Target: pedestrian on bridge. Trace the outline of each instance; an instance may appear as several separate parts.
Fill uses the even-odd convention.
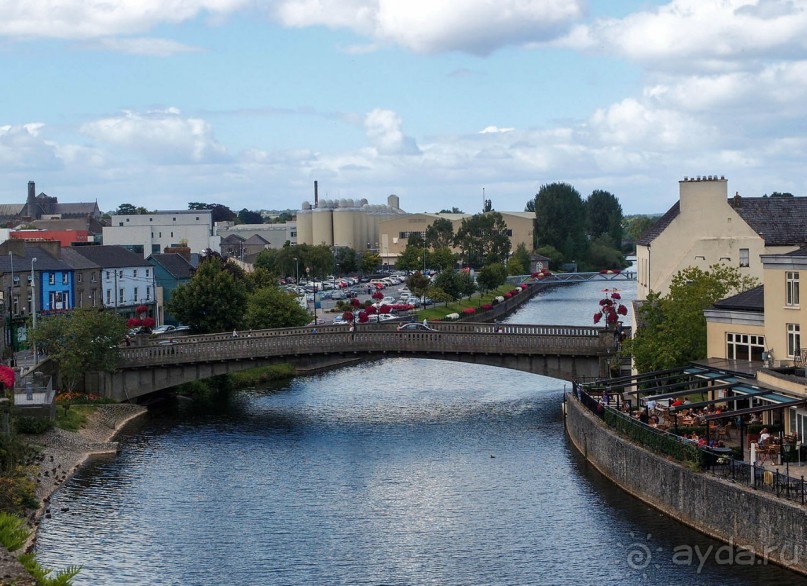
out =
[[[234,329],[232,335],[233,338],[237,338],[238,337],[238,333],[236,329]]]

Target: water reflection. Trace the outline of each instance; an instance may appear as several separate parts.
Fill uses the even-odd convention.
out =
[[[154,413],[124,437],[121,456],[94,460],[53,498],[53,519],[43,521],[38,544],[45,565],[83,564],[77,584],[725,584],[799,583],[800,578],[777,568],[722,566],[710,559],[703,568],[679,566],[670,561],[674,546],[684,544],[721,545],[681,526],[623,492],[590,468],[565,439],[560,407],[563,382],[519,372],[433,360],[390,359],[294,380],[284,387],[240,393],[206,411],[182,402],[175,412]],[[646,567],[629,566],[628,553],[635,544],[645,545],[653,556]],[[523,317],[552,304],[548,293],[511,319],[524,322],[543,320]]]

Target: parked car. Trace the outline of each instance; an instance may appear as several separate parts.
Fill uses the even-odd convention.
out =
[[[408,323],[405,323],[398,326],[397,331],[411,332],[414,331],[425,331],[434,332],[439,331],[421,323],[417,322],[412,322]]]
[[[157,327],[152,330],[153,335],[160,335],[170,333],[172,332],[177,328],[173,325],[166,324]]]

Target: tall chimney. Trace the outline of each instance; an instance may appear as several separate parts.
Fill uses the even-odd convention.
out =
[[[318,208],[318,181],[314,180],[314,208]]]
[[[33,199],[35,198],[35,182],[33,181],[29,181],[28,184],[28,198]]]
[[[38,219],[35,210],[36,206],[35,183],[34,181],[28,181],[28,192],[27,196],[25,214],[30,220],[34,220]]]

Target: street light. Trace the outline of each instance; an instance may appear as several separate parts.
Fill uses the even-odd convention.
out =
[[[296,267],[296,279],[295,283],[298,287],[299,285],[299,263],[298,258],[295,257],[293,260],[295,261]]]
[[[13,252],[9,251],[11,271],[11,285],[9,290],[8,307],[9,312],[8,323],[8,342],[10,347],[14,350],[13,325],[12,327],[13,311],[14,276],[13,261]]]
[[[32,313],[32,335],[36,328],[36,290],[35,281],[34,264],[38,260],[34,256],[31,260],[31,283]],[[33,348],[34,364],[38,363],[38,355],[36,343],[33,343]]]

